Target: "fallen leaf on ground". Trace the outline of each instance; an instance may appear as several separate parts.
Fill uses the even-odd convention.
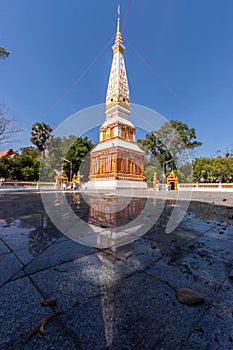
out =
[[[151,244],[150,247],[152,249],[156,249],[156,245],[155,244]]]
[[[46,322],[46,321],[42,323],[39,329],[39,333],[42,335],[46,335],[47,333],[46,331],[45,333],[44,326]]]
[[[204,299],[202,296],[190,289],[186,288],[181,288],[177,290],[176,295],[178,300],[182,303],[188,305],[196,305],[202,303]]]
[[[39,321],[36,325],[29,333],[26,337],[24,341],[24,343],[26,343],[36,334],[39,329],[40,331],[41,326],[45,326],[44,325],[45,323],[51,319],[61,314],[61,312],[57,313],[51,314],[50,315],[43,319]],[[42,327],[42,331],[44,331],[43,328],[44,327]],[[40,334],[42,334],[41,331]],[[45,331],[44,334],[46,334]]]
[[[56,304],[56,300],[54,299],[48,299],[43,301],[42,300],[41,305],[46,306],[55,306]]]
[[[202,327],[196,327],[195,330],[200,332],[204,332],[204,331]]]

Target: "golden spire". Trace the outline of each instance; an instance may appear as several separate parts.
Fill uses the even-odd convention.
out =
[[[122,38],[120,30],[120,5],[118,5],[118,12],[117,27],[117,31],[116,35],[115,44],[122,44]]]
[[[108,87],[106,97],[106,108],[107,110],[113,107],[114,105],[117,106],[121,105],[123,107],[128,110],[130,109],[130,99],[129,90],[126,71],[124,60],[124,47],[122,43],[122,38],[120,30],[120,7],[118,4],[118,8],[117,31],[114,46],[112,47],[113,51],[113,58]]]

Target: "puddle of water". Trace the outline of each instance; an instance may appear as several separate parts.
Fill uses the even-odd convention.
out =
[[[72,211],[87,224],[97,228],[89,238],[91,242],[99,234],[101,239],[106,241],[109,237],[114,241],[118,237],[121,242],[129,243],[128,238],[133,235],[143,227],[151,227],[154,225],[162,227],[161,234],[177,202],[171,200],[166,202],[164,209],[161,207],[162,203],[159,199],[149,199],[150,213],[147,215],[141,215],[145,207],[147,199],[143,198],[118,198],[115,196],[104,196],[101,198],[90,197],[88,203],[82,198],[80,193],[65,193],[65,197]],[[0,201],[3,205],[0,211],[0,238],[8,237],[8,244],[10,240],[9,236],[18,235],[18,246],[23,250],[27,245],[29,253],[33,256],[40,254],[48,245],[62,235],[58,230],[51,222],[43,208],[40,196],[29,194],[22,196],[13,196],[7,195],[1,196]],[[210,237],[224,239],[233,236],[233,225],[227,221],[221,221],[217,219],[215,213],[217,209],[210,211],[210,204],[202,204],[202,212],[206,211],[207,215],[203,218],[198,217],[195,212],[196,211],[187,213],[180,227],[188,231],[193,230]],[[53,202],[54,208],[61,208],[61,213],[64,220],[69,219],[69,213],[62,212],[63,204],[60,200],[55,198],[54,194],[50,196],[56,200]],[[152,222],[155,211],[158,211],[158,217],[156,222]],[[119,229],[126,226],[123,232]],[[136,235],[136,240],[141,235]],[[15,245],[12,242],[12,249]],[[15,228],[11,232],[10,228]]]

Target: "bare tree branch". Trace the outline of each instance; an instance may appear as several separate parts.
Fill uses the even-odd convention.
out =
[[[8,118],[6,115],[7,115],[7,112],[3,105],[0,104],[0,145],[7,144],[11,143],[16,141],[15,136],[17,134],[23,130],[16,126],[16,122],[15,118],[11,117]]]

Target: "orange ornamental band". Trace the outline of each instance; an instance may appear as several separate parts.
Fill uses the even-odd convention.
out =
[[[127,140],[127,141],[135,143],[135,141],[133,137],[133,134],[128,134],[128,137],[125,137],[127,136],[123,134],[122,136],[118,136],[110,135],[110,137],[107,136],[105,132],[103,135],[103,139],[100,141],[101,143],[105,141],[116,139]]]
[[[100,131],[102,131],[100,132],[107,131],[109,128],[110,130],[115,128],[116,127],[123,128],[121,129],[126,129],[130,131],[136,131],[136,128],[131,126],[126,125],[116,122],[114,124],[113,122],[110,126],[108,125],[109,126],[104,126],[100,127]]]
[[[126,147],[120,146],[118,149],[118,146],[114,146],[114,150],[113,148],[106,148],[105,150],[101,151],[100,150],[96,151],[95,152],[95,148],[92,152],[91,150],[91,158],[98,157],[102,156],[100,155],[105,155],[112,154],[110,155],[117,154],[119,155],[121,152],[132,156],[134,159],[137,155],[139,157],[143,157],[144,160],[144,152],[140,150],[140,148],[139,147],[137,151],[133,151]]]
[[[100,174],[98,175],[89,175],[89,179],[91,180],[95,179],[99,180],[103,180],[112,181],[117,180],[134,181],[145,181],[145,176],[143,175],[139,175],[121,174]]]
[[[109,154],[107,155],[103,155],[99,157],[91,157],[90,162],[90,175],[99,174],[104,174],[114,172],[122,173],[139,175],[140,174],[144,174],[144,165],[143,158],[139,156],[133,157],[134,159],[126,154],[119,155],[115,154]]]
[[[130,174],[115,172],[109,172],[111,173],[99,174],[94,174],[89,175],[90,178],[101,177],[122,177],[133,178],[137,178],[137,179],[139,178],[144,179],[145,177],[145,175],[141,174]]]

